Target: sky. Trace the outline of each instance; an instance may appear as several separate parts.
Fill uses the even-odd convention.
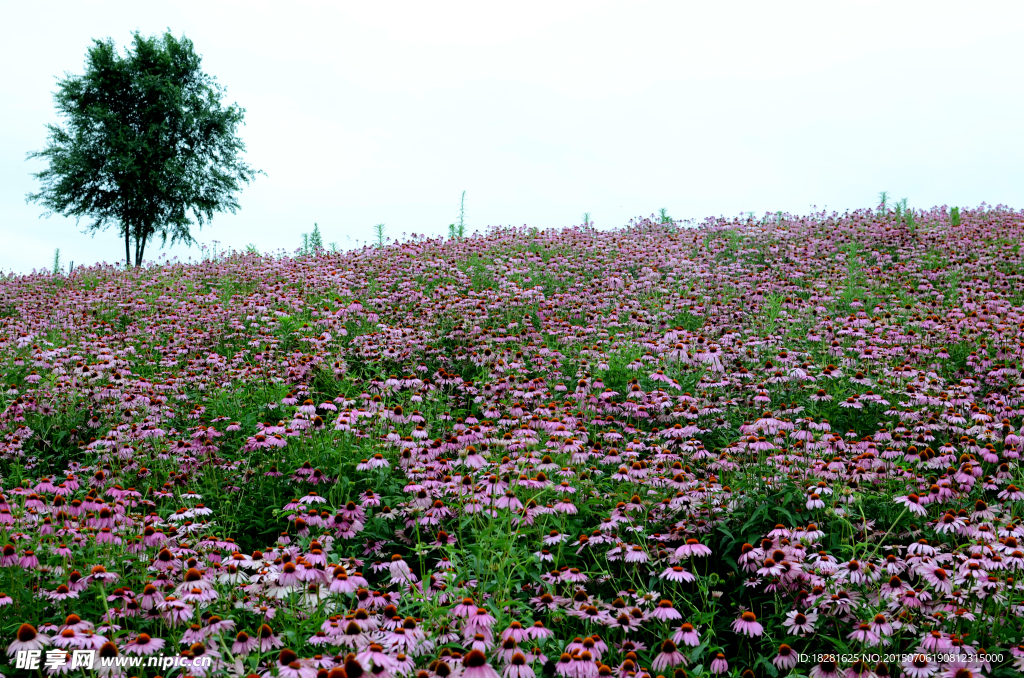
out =
[[[1024,2],[909,1],[744,2],[520,0],[516,2],[358,2],[233,0],[0,2],[4,23],[0,57],[8,65],[0,82],[0,270],[21,273],[51,267],[56,247],[65,266],[119,261],[125,248],[114,229],[85,236],[86,223],[56,215],[42,219],[43,207],[25,202],[45,164],[25,155],[46,145],[48,123],[62,124],[52,102],[58,78],[82,72],[92,39],[112,39],[123,49],[134,33],[186,35],[202,58],[203,69],[227,89],[224,101],[245,108],[245,161],[266,173],[238,193],[239,212],[218,214],[195,235],[198,246],[147,247],[146,261],[203,257],[201,246],[290,253],[318,223],[324,241],[343,249],[364,245],[380,222],[390,237],[447,234],[465,192],[465,220],[469,231],[502,225],[554,228],[580,224],[586,211],[598,228],[614,228],[664,208],[676,219],[874,207],[882,190],[914,207],[997,205],[1024,208],[1024,69]]]

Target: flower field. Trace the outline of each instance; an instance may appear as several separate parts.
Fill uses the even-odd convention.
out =
[[[891,211],[707,221],[690,229],[643,219],[619,230],[510,228],[449,240],[415,237],[388,247],[291,257],[233,254],[202,262],[126,270],[104,266],[0,279],[0,638],[12,665],[17,651],[39,650],[42,675],[157,675],[153,666],[72,668],[74,650],[93,650],[99,658],[175,655],[206,660],[175,674],[351,678],[683,678],[708,674],[760,678],[796,674],[824,678],[971,678],[1024,673],[1024,436],[1024,259],[1024,212],[982,206],[953,216],[944,207],[906,217]]]

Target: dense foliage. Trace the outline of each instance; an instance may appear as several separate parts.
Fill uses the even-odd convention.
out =
[[[0,282],[0,458],[0,631],[9,650],[93,648],[106,655],[180,653],[215,658],[207,673],[287,676],[525,678],[540,674],[579,678],[718,674],[968,678],[1024,672],[1024,550],[1022,450],[1024,319],[1023,213],[985,206],[951,215],[944,209],[898,215],[890,211],[708,222],[689,228],[647,219],[615,231],[507,229],[446,241],[416,237],[393,246],[286,258],[237,253],[196,264],[8,277]],[[62,658],[43,672],[68,672]]]

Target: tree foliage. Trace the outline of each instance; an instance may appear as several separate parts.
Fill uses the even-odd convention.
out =
[[[48,125],[48,145],[44,150],[29,153],[27,157],[47,160],[50,167],[33,175],[42,183],[42,189],[26,198],[47,208],[46,217],[55,213],[94,220],[85,230],[91,233],[116,225],[125,243],[126,267],[131,265],[130,241],[135,242],[135,264],[141,265],[147,243],[159,236],[162,244],[181,242],[192,244],[192,218],[202,227],[218,211],[236,212],[238,205],[234,193],[260,173],[240,160],[245,147],[236,132],[246,112],[235,104],[222,105],[223,90],[214,77],[201,72],[201,59],[188,38],[176,39],[169,31],[162,36],[146,38],[135,32],[131,48],[121,57],[112,40],[94,40],[87,53],[85,75],[66,74],[54,96],[58,112],[66,119],[66,126]]]

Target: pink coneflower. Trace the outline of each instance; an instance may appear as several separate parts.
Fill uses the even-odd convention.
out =
[[[94,626],[93,623],[82,619],[77,614],[70,614],[65,618],[65,622],[57,629],[62,631],[67,629],[71,629],[77,631],[88,631],[93,630]]]
[[[370,643],[363,651],[356,654],[356,659],[365,671],[370,671],[375,667],[379,667],[389,672],[393,670],[394,664],[394,659],[385,653],[383,646],[376,643]]]
[[[786,561],[777,562],[772,558],[767,558],[762,562],[762,567],[757,569],[757,574],[769,577],[773,577],[781,575],[789,565]]]
[[[595,660],[601,660],[604,655],[608,652],[609,648],[607,644],[597,634],[593,634],[590,638],[584,639],[583,646],[591,652]]]
[[[160,611],[161,616],[173,626],[176,626],[189,620],[193,614],[193,610],[192,606],[180,600],[173,596],[166,596],[162,602],[157,605],[157,609]]]
[[[824,660],[816,664],[810,669],[809,674],[812,678],[838,678],[839,674],[836,663],[835,661]]]
[[[530,602],[539,610],[555,610],[559,608],[562,601],[549,593],[545,593],[530,599]],[[453,609],[453,615],[457,616],[457,615]]]
[[[790,634],[797,635],[801,635],[812,632],[818,617],[816,612],[810,611],[805,613],[794,609],[786,614],[786,619],[782,625],[787,629]]]
[[[852,583],[857,584],[868,581],[871,572],[873,572],[873,566],[869,563],[862,563],[855,559],[843,563],[839,568],[839,573]]]
[[[902,580],[900,576],[894,572],[890,578],[885,582],[881,584],[879,591],[881,595],[890,598],[897,597],[911,589],[910,585]],[[891,569],[902,571],[903,568],[897,568],[895,567]]]
[[[413,574],[407,562],[398,554],[392,556],[391,562],[387,565],[392,580],[398,580],[410,582],[414,582],[418,580],[417,576]]]
[[[848,639],[860,642],[871,647],[881,641],[879,635],[874,631],[869,623],[859,623],[856,629],[847,636]]]
[[[16,635],[16,639],[8,646],[7,650],[8,656],[14,656],[17,652],[22,650],[26,651],[39,650],[50,644],[50,639],[38,633],[35,627],[31,626],[30,624],[24,623],[19,628]]]
[[[257,450],[272,447],[272,443],[269,442],[267,436],[260,433],[248,438],[245,449],[252,450]],[[275,467],[272,472],[277,470]]]
[[[151,584],[146,584],[143,590],[143,594],[139,601],[140,606],[144,610],[148,610],[156,608],[163,602],[164,598],[156,587]]]
[[[776,657],[771,661],[778,669],[788,670],[794,668],[798,662],[798,655],[788,644],[781,644]]]
[[[693,647],[697,647],[700,643],[700,636],[692,624],[687,622],[682,624],[676,631],[672,638],[675,643]]]
[[[536,646],[532,648],[527,656],[528,661],[532,664],[542,666],[546,665],[548,661],[548,657],[544,654],[540,647]]]
[[[906,552],[910,555],[927,556],[933,556],[936,554],[936,550],[924,539],[922,539],[909,545]]]
[[[425,634],[417,625],[415,619],[411,617],[407,617],[402,623],[401,627],[397,628],[390,634],[385,636],[385,640],[391,650],[407,651],[411,651],[427,638]]]
[[[681,566],[676,565],[665,569],[660,575],[660,577],[673,582],[688,582],[693,581],[696,579],[694,575]]]
[[[904,661],[901,666],[905,674],[910,678],[928,678],[934,674],[938,667],[926,654],[916,654]]]
[[[893,625],[886,618],[884,614],[876,614],[869,624],[872,631],[880,637],[887,637],[892,635],[894,631]]]
[[[652,616],[661,621],[667,621],[682,618],[680,613],[673,607],[672,601],[665,599],[660,601],[655,609],[651,613]]]
[[[1011,483],[1002,491],[998,493],[997,498],[1003,501],[1019,501],[1024,500],[1024,492]]]
[[[118,667],[111,661],[118,657],[119,653],[117,646],[112,641],[106,641],[97,649],[96,658],[100,660],[97,670],[97,675],[116,675],[120,673]]]
[[[627,549],[624,559],[626,563],[642,563],[648,561],[649,557],[643,549],[643,546],[635,545]]]
[[[496,621],[494,617],[490,615],[488,610],[482,607],[478,607],[475,612],[468,617],[465,628],[467,633],[475,634],[490,629]]]
[[[462,678],[500,678],[499,673],[489,665],[486,657],[483,652],[474,649],[469,652],[463,657],[462,664],[463,669]]]
[[[77,634],[77,643],[80,648],[97,650],[108,640],[103,636],[95,634],[92,631],[86,630]]]
[[[671,640],[664,640],[661,645],[659,654],[657,654],[652,662],[652,667],[656,672],[666,668],[682,664],[686,664],[686,657],[678,650],[676,644]]]
[[[449,611],[452,617],[468,617],[476,612],[478,607],[472,598],[468,597],[464,598]]]
[[[750,611],[744,611],[739,618],[735,620],[731,626],[735,632],[744,634],[750,637],[754,637],[762,635],[763,631],[762,625],[758,622],[755,614]]]
[[[279,654],[275,663],[276,675],[282,678],[316,678],[317,674],[317,669],[309,665],[304,661],[299,659],[295,652],[289,649],[282,649]]]
[[[164,647],[165,643],[164,639],[154,638],[144,633],[140,633],[137,637],[123,647],[125,654],[149,655],[159,651]]]
[[[712,674],[719,675],[728,672],[728,663],[724,654],[720,653],[716,653],[715,657],[710,664],[709,669]]]
[[[216,634],[233,631],[235,627],[235,622],[230,619],[223,619],[216,614],[207,619],[206,625],[203,630],[204,637],[208,637]]]
[[[72,591],[67,585],[61,584],[53,591],[48,591],[45,595],[51,600],[59,602],[64,600],[78,598],[78,592]]]
[[[844,678],[877,678],[869,665],[863,660],[857,660],[843,672]]]
[[[461,671],[458,661],[451,657],[447,657],[452,660],[451,666],[447,661],[441,660],[434,664],[432,672],[425,674],[430,678],[450,678],[453,676],[458,676]],[[422,671],[417,674],[417,678],[424,678],[424,672]],[[328,676],[328,678],[344,678],[344,676]],[[351,674],[346,671],[347,676]]]
[[[528,630],[528,637],[532,640],[543,640],[551,637],[555,634],[552,630],[545,627],[542,621],[537,620]]]
[[[246,631],[241,631],[236,636],[236,638],[231,648],[232,653],[238,655],[246,655],[252,651],[256,646],[258,641],[256,637],[250,636]]]
[[[52,550],[53,554],[63,558],[70,557],[72,553],[71,549],[65,544],[60,544]]]
[[[485,652],[494,646],[493,637],[488,633],[475,633],[472,637],[469,648]]]
[[[116,582],[119,577],[118,574],[106,571],[105,567],[101,565],[97,565],[92,568],[90,575],[86,578],[90,583],[93,582],[101,583],[105,585],[111,583]]]
[[[564,582],[565,581],[575,583],[586,583],[589,579],[588,575],[578,568],[570,568],[567,570],[563,571],[561,575]]]
[[[567,496],[559,501],[553,506],[553,510],[560,513],[565,513],[571,515],[575,515],[578,513],[578,509]]]
[[[949,573],[943,567],[935,565],[929,565],[918,568],[918,572],[931,587],[944,594],[949,594],[952,590],[952,584]]]
[[[937,630],[932,630],[926,634],[921,643],[921,649],[931,653],[943,653],[950,649],[951,645],[948,636]]]
[[[329,637],[325,631],[317,631],[312,637],[308,638],[307,643],[313,646],[322,646],[330,644],[332,645],[337,644],[338,641]]]
[[[283,642],[278,635],[273,631],[269,625],[264,624],[259,627],[256,635],[261,652],[265,652],[282,647]]]
[[[518,642],[511,638],[507,638],[501,641],[498,652],[495,655],[497,660],[502,663],[508,663],[517,651]]]
[[[181,635],[181,644],[188,645],[202,641],[205,637],[203,634],[203,627],[198,624],[194,624],[189,626],[187,630]]]
[[[198,587],[193,587],[181,593],[180,600],[187,603],[197,603],[201,605],[217,599],[218,595],[216,591],[212,589],[202,589]]]
[[[555,663],[554,671],[556,675],[562,678],[572,678],[575,673],[575,665],[576,663],[568,652],[563,652]],[[629,662],[628,658],[626,661]]]
[[[710,548],[702,544],[696,538],[690,538],[682,545],[676,549],[675,554],[676,558],[695,557],[704,557],[712,554],[712,552]]]
[[[528,629],[524,628],[519,621],[513,620],[510,624],[501,634],[501,639],[506,640],[510,638],[518,644],[529,638],[529,633]]]
[[[613,628],[619,629],[624,633],[628,633],[636,630],[640,628],[643,622],[642,614],[639,618],[629,613],[622,612],[608,625]]]
[[[277,586],[284,587],[292,587],[301,584],[298,568],[294,562],[287,562],[282,567],[277,577],[276,582]]]
[[[502,678],[534,678],[535,673],[528,663],[526,657],[520,652],[515,652],[502,674]]]
[[[927,514],[927,510],[921,503],[920,497],[916,494],[909,494],[911,495],[895,497],[894,501],[899,504],[903,504],[907,510],[908,510],[913,514],[922,516]]]
[[[39,561],[33,550],[25,550],[18,562],[19,567],[26,569],[36,569],[39,565]]]
[[[965,523],[963,519],[951,512],[948,512],[933,523],[934,529],[938,532],[944,534],[958,532],[964,527]]]
[[[953,661],[943,665],[944,674],[944,678],[977,678],[982,670],[990,671],[991,667],[983,668],[987,663],[979,658],[973,665],[961,660]],[[957,648],[960,653],[970,655],[975,653],[972,648],[968,647]]]
[[[402,653],[398,653],[394,659],[394,664],[392,669],[392,673],[402,676],[407,675],[413,671],[415,667],[415,662],[413,658]]]
[[[65,628],[58,633],[52,640],[52,644],[58,648],[80,648],[83,643],[83,638],[78,636],[76,630],[72,628]]]

